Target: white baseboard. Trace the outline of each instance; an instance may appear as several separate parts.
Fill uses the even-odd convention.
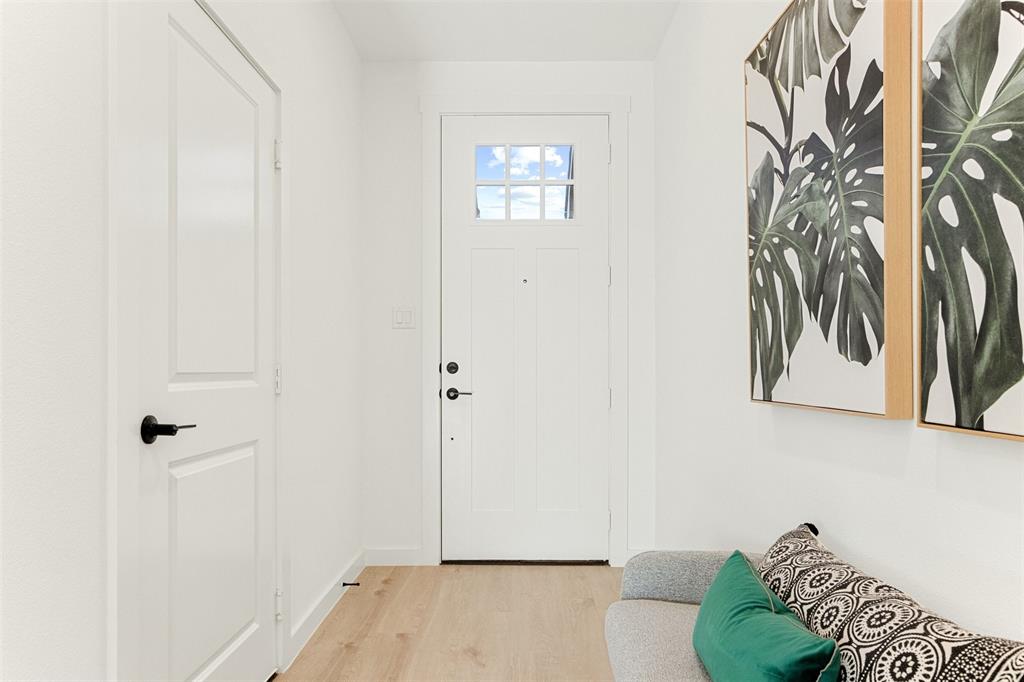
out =
[[[421,565],[437,565],[438,561],[433,558],[424,557],[424,548],[398,547],[380,547],[378,548],[365,548],[363,554],[366,566]]]
[[[348,588],[340,585],[344,582],[354,582],[365,566],[364,554],[360,553],[341,571],[311,608],[299,618],[291,619],[290,634],[286,633],[288,640],[285,644],[284,651],[284,660],[280,668],[281,672],[287,670],[315,632]]]
[[[436,559],[426,557],[423,548],[393,547],[384,547],[380,548],[365,548],[363,555],[365,566],[400,566],[439,565]],[[637,554],[649,550],[649,548],[630,548],[620,554],[616,553],[609,557],[609,565],[616,567],[621,567],[631,558]]]

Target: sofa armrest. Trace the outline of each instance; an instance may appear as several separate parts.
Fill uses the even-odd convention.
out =
[[[652,551],[639,554],[628,561],[624,569],[621,599],[645,599],[695,604],[700,604],[704,595],[720,569],[733,552],[727,551]],[[755,567],[760,560],[760,555],[745,554]]]

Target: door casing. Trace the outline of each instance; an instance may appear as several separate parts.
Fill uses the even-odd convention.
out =
[[[119,115],[120,97],[128,90],[119,70],[126,47],[131,50],[130,24],[121,20],[118,3],[111,3],[108,24],[108,185],[107,340],[107,434],[106,525],[107,561],[106,666],[108,679],[140,679],[139,640],[140,569],[137,519],[140,507],[137,473],[139,385],[138,354],[143,304],[133,283],[133,271],[141,257],[132,237],[132,222],[131,168],[125,161],[133,151],[120,135],[127,124]],[[284,311],[283,295],[286,213],[281,209],[288,195],[284,172],[274,172],[276,265],[273,288],[276,309],[274,355],[278,367],[281,360],[281,322]],[[280,401],[275,401],[275,492],[273,500],[275,584],[281,585],[287,558],[287,543],[283,531],[281,501],[282,446]],[[193,0],[275,93],[275,138],[281,139],[282,90],[205,0]],[[284,621],[277,622],[274,654],[279,670],[286,662],[284,648]]]
[[[628,557],[628,159],[628,125],[630,97],[615,95],[508,95],[426,96],[419,98],[422,121],[422,290],[421,311],[422,345],[422,522],[420,547],[391,552],[390,560],[402,564],[435,565],[441,563],[441,412],[439,394],[441,387],[441,258],[441,118],[446,115],[605,115],[609,117],[610,162],[609,167],[609,258],[612,279],[609,291],[609,380],[611,392],[609,459],[609,506],[610,510],[609,563],[622,566]]]

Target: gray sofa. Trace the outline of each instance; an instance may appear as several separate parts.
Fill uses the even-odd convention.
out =
[[[699,607],[705,592],[732,551],[659,551],[639,554],[626,563],[623,576],[621,599],[610,606],[606,614],[605,631],[609,657],[615,679],[620,682],[637,680],[650,681],[701,681],[710,680],[692,645],[692,633]],[[761,555],[746,553],[747,558],[756,566],[761,561]]]

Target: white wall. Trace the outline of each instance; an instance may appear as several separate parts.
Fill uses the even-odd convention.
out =
[[[105,632],[106,284],[106,6],[92,3],[1,3],[0,26],[2,108],[0,112],[0,185],[2,189],[0,248],[0,556],[0,679],[102,678],[105,667]]]
[[[519,62],[515,63],[371,62],[364,64],[363,90],[364,124],[361,256],[364,299],[363,361],[365,369],[362,403],[363,439],[363,524],[368,563],[420,561],[422,517],[422,432],[421,330],[391,330],[392,306],[419,306],[421,296],[422,211],[420,95],[462,95],[480,93],[627,95],[631,96],[629,168],[630,351],[629,473],[630,499],[628,541],[633,550],[651,547],[654,539],[653,398],[654,377],[653,328],[653,122],[652,71],[650,62]]]
[[[743,59],[778,13],[778,2],[683,2],[672,24],[655,65],[657,168],[657,543],[660,547],[765,549],[780,533],[803,521],[816,521],[827,544],[856,565],[907,590],[925,605],[976,630],[1013,637],[1024,637],[1024,516],[1024,448],[1019,444],[919,429],[910,421],[892,422],[749,403],[746,296]]]
[[[0,583],[0,679],[97,679],[108,675],[107,598],[106,521],[107,231],[107,3],[0,3],[2,52],[2,235],[0,239],[0,355],[2,579]],[[287,656],[296,650],[340,593],[336,582],[347,571],[358,570],[362,545],[358,522],[359,341],[359,288],[357,263],[360,61],[333,6],[325,2],[224,2],[214,7],[282,88],[286,148],[284,345],[285,391],[282,397],[282,506],[290,572],[286,572]]]

